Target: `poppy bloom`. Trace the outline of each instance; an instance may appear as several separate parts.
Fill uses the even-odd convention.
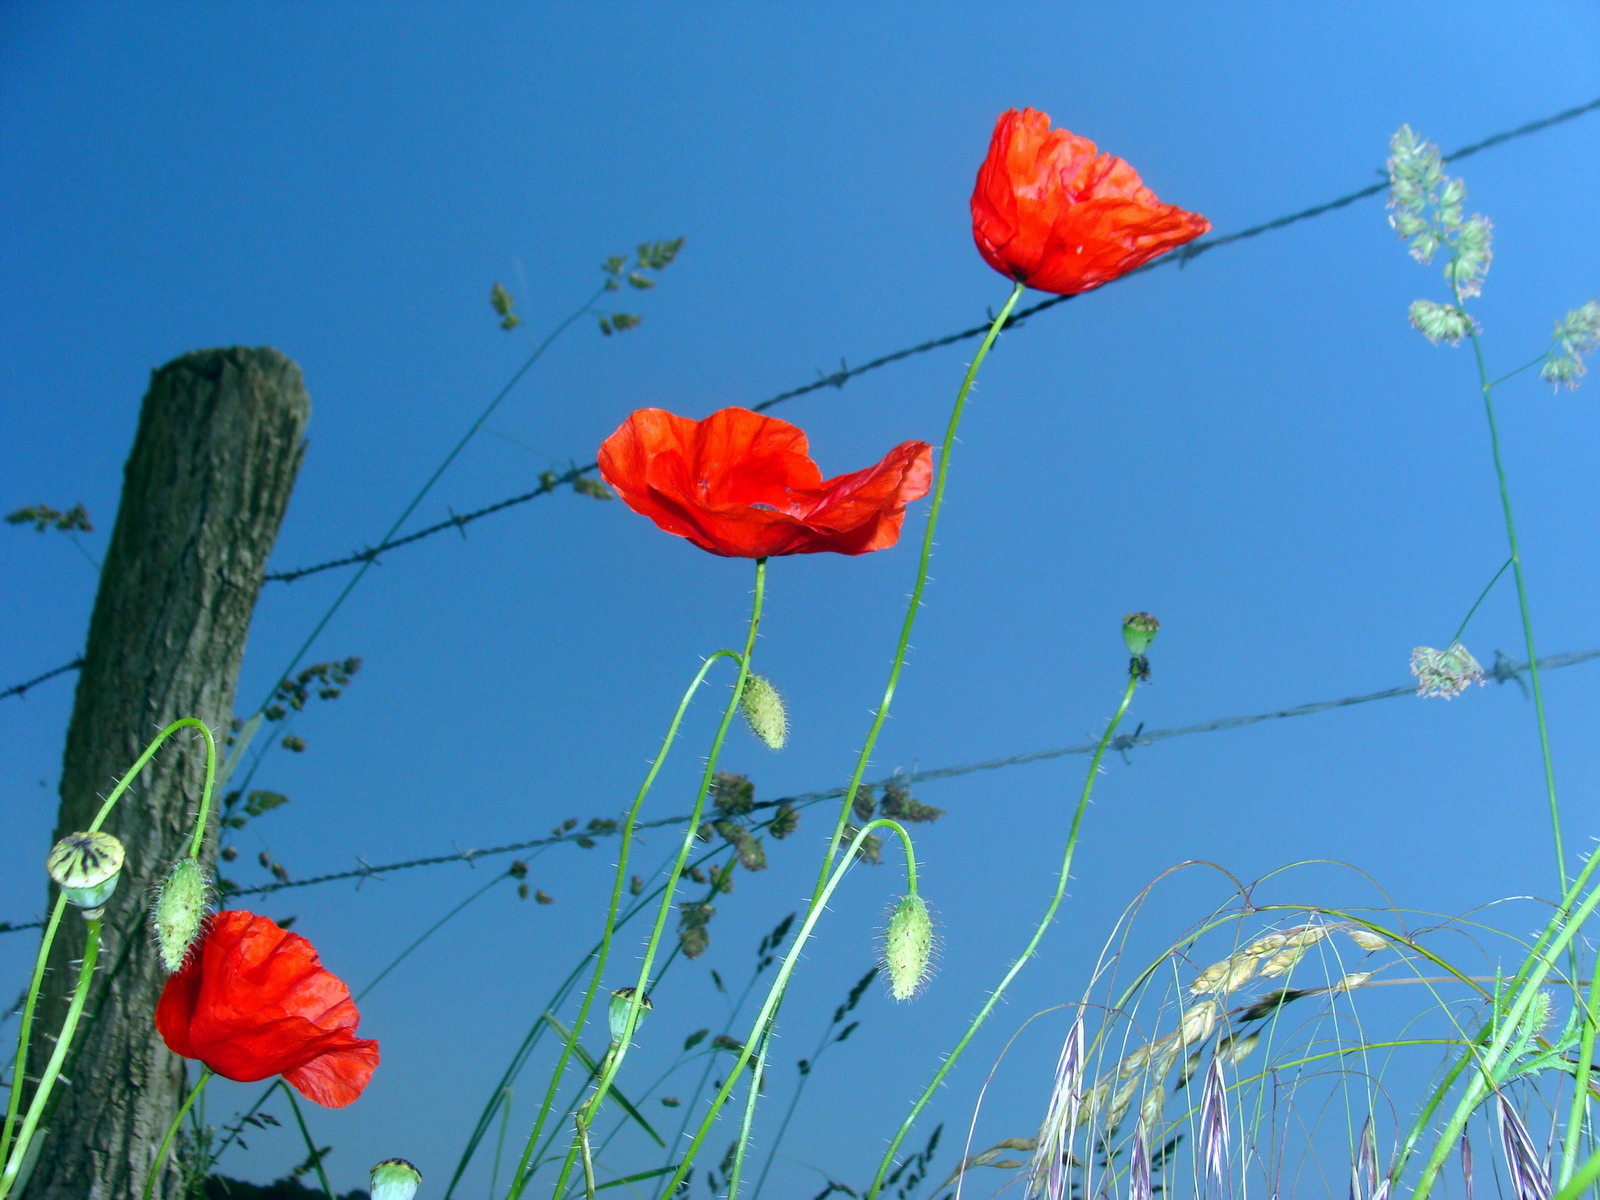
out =
[[[155,1023],[168,1047],[179,1055],[200,1060],[215,1073],[236,1081],[251,1082],[279,1074],[306,1098],[327,1107],[344,1107],[360,1096],[379,1060],[378,1042],[355,1036],[359,1015],[345,983],[322,967],[316,951],[305,938],[284,930],[267,918],[243,911],[222,911],[210,917],[184,968],[169,978],[156,1009]]]
[[[932,474],[930,445],[920,441],[901,442],[873,467],[825,480],[809,455],[806,434],[792,424],[739,408],[727,408],[698,421],[657,409],[636,410],[602,445],[597,456],[602,476],[633,510],[652,519],[659,527],[719,556],[755,558],[824,551],[855,555],[890,547],[898,540],[906,505],[928,493]]]
[[[1049,116],[1032,109],[1006,111],[998,120],[987,156],[979,171],[971,205],[975,241],[985,262],[1004,275],[1039,290],[1068,296],[1099,286],[1210,230],[1207,218],[1160,202],[1126,161],[1098,152],[1094,142],[1063,129],[1051,129]]]

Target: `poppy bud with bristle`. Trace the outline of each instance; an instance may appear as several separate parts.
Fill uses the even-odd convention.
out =
[[[69,902],[86,910],[86,916],[98,916],[105,902],[113,892],[125,859],[125,848],[116,837],[103,831],[72,833],[58,841],[47,856],[47,872],[62,889]]]
[[[197,860],[185,856],[174,865],[158,887],[151,914],[153,930],[164,967],[170,975],[182,968],[199,933],[208,902],[209,880]]]
[[[893,909],[884,936],[882,950],[882,968],[887,978],[892,996],[899,1002],[915,998],[929,977],[933,945],[932,921],[926,904],[918,895],[908,895],[900,900]]]
[[[766,677],[752,674],[746,680],[740,696],[741,711],[752,732],[771,750],[781,750],[787,742],[788,724],[785,707],[778,691]]]
[[[413,1164],[403,1158],[394,1158],[379,1162],[372,1168],[370,1178],[370,1200],[412,1200],[420,1186],[421,1174]]]
[[[630,986],[615,989],[611,994],[608,1012],[608,1023],[611,1040],[614,1045],[621,1043],[626,1029],[628,1013],[633,1006],[637,988]],[[638,1015],[635,1021],[635,1031],[643,1021],[646,1014],[653,1009],[653,1004],[648,994],[643,994],[637,1002]]]
[[[1159,620],[1147,612],[1136,612],[1127,615],[1123,620],[1122,627],[1123,638],[1130,654],[1136,657],[1142,657],[1153,641],[1160,626]]]

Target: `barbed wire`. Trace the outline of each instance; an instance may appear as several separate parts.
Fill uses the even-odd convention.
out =
[[[378,556],[452,529],[463,532],[467,524],[546,495],[598,469],[598,462],[591,462],[555,476],[543,478],[538,487],[466,513],[459,514],[415,532],[344,556],[305,567],[266,573],[264,582],[293,582],[307,576],[347,566],[378,561]],[[1209,251],[1321,216],[1387,190],[1386,179],[1333,199],[1232,233],[1191,243],[1128,274],[1139,274],[1175,263],[1180,267]],[[850,368],[841,360],[841,369],[752,405],[752,411],[764,411],[785,402],[830,387],[840,390],[852,379],[894,363],[946,346],[983,336],[991,321],[986,322],[886,354]],[[1599,98],[1470,143],[1444,156],[1447,161],[1455,161],[1573,119],[1600,108]],[[81,658],[0,692],[0,699],[22,695],[32,687],[83,665]],[[1035,315],[1076,297],[1056,296],[1019,311],[1007,320],[1006,329],[1016,328]]]
[[[281,880],[228,891],[226,898],[274,894],[281,891],[347,880],[381,879],[394,872],[458,862],[473,865],[479,859],[564,844],[582,844],[618,834],[617,827],[589,825],[541,837],[490,847],[468,849],[375,866],[358,857],[359,867],[295,880]],[[1107,748],[1125,755],[1131,750],[1177,737],[1231,730],[1270,720],[1305,716],[1385,699],[1417,695],[1417,685],[1410,685],[1256,714],[1220,718],[1198,724],[1148,731],[1142,729],[1114,737]],[[907,786],[1093,752],[1098,743],[1092,741],[983,761],[927,770],[899,771],[870,785],[881,788],[892,783]],[[834,787],[755,803],[751,811],[772,810],[786,804],[798,809],[845,796],[845,787]],[[1517,683],[1527,691],[1521,677],[1528,665],[1497,652],[1494,665],[1484,671],[1485,680]],[[1540,670],[1553,670],[1600,659],[1600,649],[1555,654],[1538,659]],[[687,813],[636,824],[640,830],[683,825],[692,814]],[[0,922],[0,935],[43,926],[42,919],[23,923]]]

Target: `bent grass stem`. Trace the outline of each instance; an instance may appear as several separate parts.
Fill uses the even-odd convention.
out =
[[[168,1126],[162,1140],[159,1145],[141,1193],[142,1200],[150,1200],[155,1184],[163,1169],[173,1141],[185,1117],[203,1091],[213,1074],[209,1067],[202,1066],[198,1079],[187,1095]]]

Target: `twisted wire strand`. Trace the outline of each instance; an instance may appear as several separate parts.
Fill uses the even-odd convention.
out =
[[[295,880],[279,880],[229,892],[227,898],[272,894],[291,889],[353,879],[384,878],[390,873],[457,862],[473,865],[478,860],[544,847],[614,836],[616,830],[580,827],[567,832],[490,847],[469,849],[374,866],[358,858],[359,867]],[[1418,694],[1415,684],[1263,713],[1220,718],[1198,724],[1118,735],[1108,747],[1122,753],[1177,737],[1236,729],[1271,720],[1306,716],[1375,701]],[[1097,743],[1087,742],[972,763],[909,772],[899,771],[871,785],[877,788],[893,783],[906,786],[1092,752]],[[843,786],[757,802],[752,811],[770,810],[786,804],[798,809],[845,795]],[[1527,664],[1498,655],[1493,666],[1485,670],[1485,679],[1520,684]],[[1539,668],[1548,671],[1600,659],[1600,648],[1540,657]],[[683,825],[689,813],[637,823],[640,830]],[[43,926],[42,919],[23,923],[0,922],[0,935]]]
[[[598,462],[591,462],[543,482],[534,489],[450,518],[412,533],[356,552],[309,566],[266,573],[264,582],[291,582],[329,570],[376,561],[380,555],[452,529],[461,531],[476,520],[534,500],[597,470]],[[1194,242],[1128,273],[1134,275],[1176,263],[1180,268],[1208,251],[1269,233],[1337,210],[1388,190],[1386,179],[1334,199],[1231,233]],[[842,362],[839,370],[750,406],[757,413],[824,388],[842,389],[851,379],[911,357],[982,336],[989,329],[990,321],[892,352],[850,368]],[[1600,108],[1600,96],[1588,102],[1486,137],[1443,156],[1452,162],[1561,124]],[[0,692],[0,699],[23,695],[34,686],[83,665],[81,658]],[[1007,330],[1020,326],[1030,318],[1076,297],[1059,295],[1018,311],[1006,323]]]

